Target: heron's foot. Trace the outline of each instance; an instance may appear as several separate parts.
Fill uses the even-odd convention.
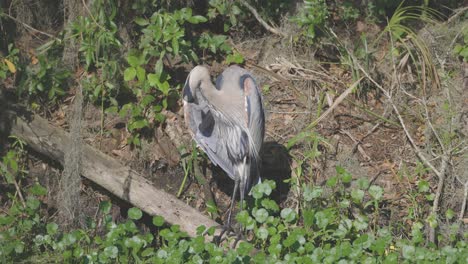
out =
[[[215,236],[214,238],[214,242],[218,245],[219,245],[227,239],[227,238],[232,236],[235,232],[233,227],[229,224],[230,225],[223,225],[219,226],[221,229],[219,236]]]
[[[242,226],[241,225],[239,229],[233,229],[235,228],[231,225],[225,225],[221,226],[222,229],[219,236],[214,237],[214,242],[218,245],[219,245],[224,242],[229,238],[234,238],[234,242],[231,245],[232,248],[235,248],[238,242],[242,240],[245,240],[245,238]]]
[[[236,233],[236,240],[235,238],[233,245],[232,243],[232,248],[235,249],[237,245],[238,242],[242,240],[245,240],[244,231],[243,233],[242,225]]]

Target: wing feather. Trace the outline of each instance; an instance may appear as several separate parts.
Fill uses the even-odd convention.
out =
[[[210,105],[206,101],[201,93],[196,93],[197,100],[197,104],[193,103],[187,103],[185,109],[186,120],[188,120],[190,129],[194,139],[207,155],[214,164],[221,167],[233,180],[238,176],[237,167],[238,164],[248,152],[248,146],[245,133],[238,127],[234,125],[215,109]],[[240,142],[240,145],[236,145],[235,142]]]
[[[216,89],[225,95],[211,99],[215,102],[209,102],[200,90],[200,87],[193,87],[190,94],[184,86],[184,111],[187,124],[194,139],[214,164],[219,166],[234,180],[241,177],[241,187],[247,192],[251,185],[258,182],[260,169],[260,153],[263,142],[265,121],[262,98],[261,94],[253,78],[248,71],[237,66],[230,66],[218,78],[216,82]],[[241,168],[247,169],[246,173],[241,172]],[[250,178],[250,182],[245,181]],[[212,104],[216,103],[216,107]]]

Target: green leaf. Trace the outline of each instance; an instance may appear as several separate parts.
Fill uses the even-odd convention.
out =
[[[359,204],[361,204],[365,194],[363,190],[357,189],[352,189],[351,193],[351,197],[354,203]]]
[[[261,205],[266,209],[275,212],[279,211],[279,207],[275,201],[267,198],[266,198],[261,201]]]
[[[104,214],[108,214],[110,212],[112,205],[109,201],[102,201],[99,205],[99,210]]]
[[[163,217],[161,216],[154,216],[152,220],[153,225],[155,225],[157,227],[162,227],[165,221]]]
[[[151,73],[147,75],[148,81],[150,85],[154,87],[158,84],[160,83],[159,80],[159,76],[155,74]]]
[[[47,194],[47,189],[43,187],[39,184],[37,184],[37,183],[33,185],[29,190],[30,193],[34,195],[42,196]]]
[[[428,222],[430,226],[430,227],[435,228],[438,226],[438,222],[436,214],[432,213],[426,218],[427,223]]]
[[[314,222],[315,211],[310,209],[308,210],[304,210],[302,215],[305,228],[306,227],[312,227],[312,226]]]
[[[48,223],[46,227],[47,231],[47,234],[51,235],[51,236],[56,234],[58,230],[58,225],[55,223]]]
[[[161,75],[163,71],[163,65],[162,56],[157,62],[155,66],[155,74],[159,80],[161,77]]]
[[[237,64],[242,64],[244,61],[244,56],[241,54],[237,52],[230,54],[226,57],[225,63],[228,64],[234,63]]]
[[[148,126],[149,125],[147,120],[145,119],[140,119],[142,120],[137,120],[130,123],[128,127],[129,131],[134,131],[134,130],[143,128]]]
[[[380,200],[382,198],[383,194],[383,190],[380,186],[374,185],[372,185],[369,189],[369,193],[373,198],[375,200]]]
[[[179,39],[175,38],[173,38],[172,41],[172,45],[173,53],[174,55],[178,55],[179,53]]]
[[[414,259],[415,249],[415,247],[411,245],[403,245],[402,248],[402,254],[405,259]]]
[[[136,76],[136,72],[135,68],[131,67],[129,68],[127,68],[124,72],[124,80],[127,81],[133,80]]]
[[[137,66],[136,69],[136,75],[139,81],[142,82],[146,79],[146,73],[145,69],[140,66]]]
[[[256,236],[262,240],[266,240],[268,237],[269,233],[267,229],[263,227],[260,227],[256,232]]]
[[[353,222],[353,226],[359,231],[361,231],[367,229],[368,225],[368,219],[364,216],[363,215],[359,215]]]
[[[451,209],[450,208],[446,211],[445,215],[448,220],[452,220],[455,215],[455,212]]]
[[[139,208],[133,207],[128,210],[128,214],[129,218],[130,218],[134,220],[139,220],[142,216],[142,212]]]
[[[155,119],[160,123],[164,123],[166,117],[164,117],[166,116],[160,113],[156,113],[155,115]]]
[[[320,187],[315,186],[311,188],[310,186],[306,186],[303,192],[304,200],[308,202],[312,201],[314,199],[321,197],[322,193],[323,193],[323,189]]]
[[[207,18],[204,17],[199,15],[195,15],[197,16],[193,16],[187,19],[188,22],[194,24],[203,23],[207,21]]]
[[[40,205],[40,201],[35,198],[29,197],[27,200],[26,204],[28,208],[33,209],[31,210],[35,210],[38,209]]]
[[[263,208],[256,210],[253,215],[257,221],[257,222],[262,223],[264,223],[267,219],[269,215],[267,210]]]
[[[243,210],[236,215],[236,220],[240,223],[245,225],[247,223],[249,216],[248,212],[244,210]]]
[[[296,218],[296,213],[293,209],[289,208],[284,208],[281,212],[280,214],[283,219],[287,222],[291,222],[295,220]]]
[[[429,183],[428,181],[424,180],[420,180],[418,183],[418,188],[419,192],[423,192],[421,193],[428,192],[430,190]]]
[[[366,190],[369,186],[369,181],[368,179],[363,177],[364,178],[359,178],[356,182],[358,186],[361,190]]]
[[[141,252],[141,256],[146,257],[148,257],[154,255],[155,253],[153,248],[147,248]]]
[[[104,249],[103,253],[107,258],[111,258],[113,259],[117,258],[118,254],[118,248],[115,246],[109,246]]]
[[[334,177],[331,177],[327,180],[326,185],[329,187],[335,187],[337,185],[338,179],[336,176],[332,176]]]
[[[168,82],[166,81],[162,82],[164,83],[159,83],[158,85],[158,89],[164,94],[162,95],[168,96],[169,94],[170,87]],[[163,101],[163,107],[166,108],[167,108],[167,102]]]
[[[17,244],[16,242],[15,249],[15,253],[20,254],[24,252],[24,242],[20,241]]]
[[[269,196],[271,194],[272,190],[272,185],[267,181],[266,181],[259,184],[255,185],[253,189],[252,190],[252,194],[255,199],[259,199],[265,195],[265,196]]]
[[[155,101],[155,97],[151,95],[147,95],[141,100],[141,104],[145,107],[151,104]]]
[[[127,59],[127,61],[132,68],[135,68],[140,65],[140,61],[138,57],[134,56],[128,56]]]
[[[136,21],[134,22],[140,26],[145,26],[149,24],[149,21],[146,19],[139,17],[138,17],[133,21]]]
[[[323,229],[327,227],[331,219],[330,216],[329,212],[325,211],[320,211],[316,213],[315,216],[316,223],[319,228]]]

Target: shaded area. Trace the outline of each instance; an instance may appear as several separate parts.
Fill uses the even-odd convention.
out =
[[[285,146],[273,141],[269,142],[265,142],[263,146],[262,163],[262,167],[261,176],[262,180],[271,180],[276,181],[277,187],[272,194],[272,197],[279,205],[286,200],[291,186],[283,181],[291,177],[291,166],[290,168],[291,159]],[[234,185],[234,181],[219,167],[213,165],[213,181],[218,189],[229,197],[232,196]],[[246,197],[249,199],[250,195]]]

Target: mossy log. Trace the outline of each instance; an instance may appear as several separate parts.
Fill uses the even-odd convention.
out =
[[[201,225],[208,227],[219,225],[217,223],[172,195],[155,187],[146,179],[142,175],[128,167],[121,164],[116,160],[86,144],[83,144],[82,151],[82,165],[81,172],[82,176],[96,183],[118,197],[128,202],[134,206],[153,216],[158,215],[163,217],[169,223],[178,225],[192,237],[196,235],[196,228]],[[23,140],[34,150],[54,160],[60,162],[63,166],[64,158],[64,148],[69,145],[70,138],[69,134],[60,128],[50,125],[48,121],[36,115],[32,115],[28,118],[22,117],[14,113],[10,115],[9,122],[5,118],[1,118],[0,123],[10,122],[8,125],[2,124],[0,128],[8,127],[10,134],[14,135]]]

